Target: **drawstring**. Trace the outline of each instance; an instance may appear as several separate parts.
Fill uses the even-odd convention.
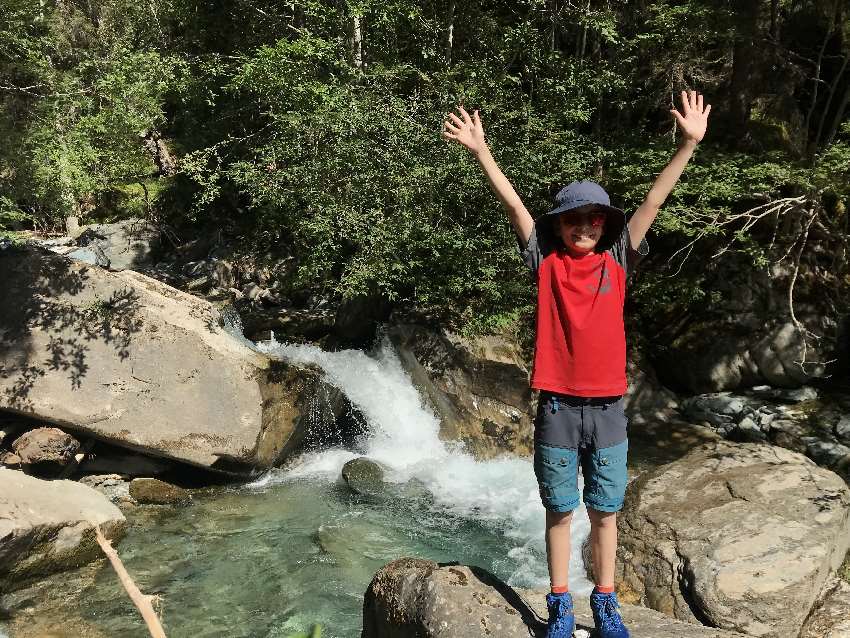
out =
[[[552,414],[557,413],[559,406],[558,397],[554,395],[553,394],[552,401]]]

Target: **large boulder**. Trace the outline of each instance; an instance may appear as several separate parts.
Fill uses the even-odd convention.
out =
[[[726,441],[708,444],[677,461],[641,476],[629,486],[620,524],[617,577],[626,600],[641,603],[682,620],[703,623],[756,636],[797,636],[831,575],[841,563],[850,545],[850,490],[840,477],[815,465],[803,455],[781,448],[756,444],[731,444]]]
[[[80,566],[99,557],[101,551],[95,540],[94,525],[98,525],[108,539],[117,540],[123,536],[126,525],[125,517],[105,496],[91,488],[71,481],[44,481],[13,470],[0,468],[0,593],[13,588],[30,578]]]
[[[320,423],[336,417],[321,408],[326,404],[341,413],[344,409],[339,395],[322,384],[319,373],[269,359],[220,327],[220,313],[208,303],[131,270],[113,273],[35,249],[10,249],[0,253],[0,278],[6,287],[7,302],[0,307],[0,408],[25,414],[135,450],[221,471],[243,473],[275,465],[303,441],[309,423]]]
[[[459,565],[439,565],[432,561],[404,557],[388,564],[375,575],[366,593],[364,601],[362,638],[476,638],[524,638],[545,633],[545,590],[514,589],[483,569]],[[621,610],[633,638],[744,638],[740,634],[678,621],[649,609],[624,605]],[[593,622],[587,598],[575,597],[577,629],[592,630]]]
[[[441,437],[448,440],[462,440],[478,456],[486,458],[507,452],[525,455],[531,453],[533,445],[533,396],[529,387],[527,366],[518,346],[503,338],[495,336],[467,338],[445,331],[435,331],[416,324],[398,324],[387,331],[403,364],[415,384],[441,420]]]

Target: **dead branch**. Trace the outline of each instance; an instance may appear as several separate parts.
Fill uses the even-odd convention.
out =
[[[105,538],[98,525],[94,524],[97,541],[112,565],[120,581],[145,622],[152,638],[167,638],[159,619],[151,603],[156,600],[156,596],[149,596],[142,594],[126,570],[116,551],[112,546],[109,540]]]

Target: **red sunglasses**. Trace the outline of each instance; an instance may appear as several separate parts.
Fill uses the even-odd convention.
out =
[[[599,227],[605,224],[606,217],[606,213],[601,211],[592,211],[590,212],[568,212],[561,215],[565,224],[573,226],[582,225],[589,225],[595,227]]]

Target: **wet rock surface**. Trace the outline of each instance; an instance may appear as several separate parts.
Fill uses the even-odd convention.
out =
[[[778,637],[798,634],[832,574],[842,562],[850,544],[850,490],[841,478],[801,455],[775,446],[718,442],[704,446],[681,459],[637,478],[628,488],[625,507],[619,519],[620,531],[617,576],[623,600],[641,603],[684,621],[703,623],[756,636]]]
[[[379,464],[365,457],[360,457],[346,462],[342,469],[341,476],[346,483],[354,492],[365,495],[376,495],[381,493],[384,489],[384,470]]]
[[[29,579],[83,565],[102,555],[94,537],[94,524],[99,525],[107,538],[117,540],[123,536],[127,522],[116,506],[100,493],[91,488],[72,481],[44,481],[13,470],[0,468],[0,592],[16,588]]]
[[[415,636],[423,638],[491,637],[508,638],[526,638],[530,635],[544,636],[546,629],[545,590],[529,590],[512,588],[485,570],[461,565],[441,565],[424,559],[404,558],[388,564],[377,573],[370,584],[364,599],[362,638],[400,638]],[[625,605],[620,609],[633,638],[732,638],[740,634],[678,621],[650,609]],[[575,608],[578,630],[593,631],[593,622],[586,597],[575,597]]]
[[[490,336],[467,339],[446,331],[436,331],[414,324],[402,324],[391,327],[388,333],[406,370],[421,393],[441,419],[441,437],[450,440],[462,440],[478,456],[485,458],[508,452],[523,455],[531,453],[533,442],[533,397],[528,382],[528,369],[518,346],[500,337]]]
[[[190,492],[178,486],[153,478],[136,478],[129,483],[128,490],[129,496],[139,504],[185,504],[191,501],[191,496]]]

